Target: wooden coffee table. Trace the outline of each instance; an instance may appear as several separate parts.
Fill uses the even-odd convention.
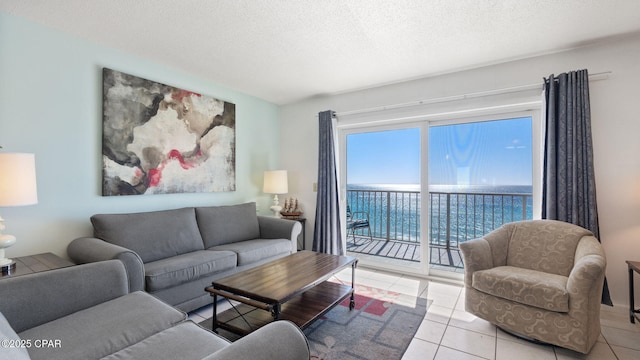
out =
[[[224,329],[240,335],[244,335],[272,321],[284,319],[294,322],[303,330],[350,295],[350,309],[354,308],[354,284],[357,259],[352,257],[331,255],[309,251],[301,251],[293,254],[212,282],[212,286],[205,289],[213,298],[213,313],[212,330]],[[350,266],[352,267],[351,286],[327,281],[330,277]],[[218,296],[239,302],[230,309],[217,315],[217,304]]]

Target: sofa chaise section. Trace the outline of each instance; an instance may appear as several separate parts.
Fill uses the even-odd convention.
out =
[[[210,297],[203,289],[214,280],[270,261],[297,251],[297,238],[302,226],[296,221],[257,216],[255,202],[237,205],[189,208],[124,214],[99,214],[91,217],[95,237],[75,239],[68,247],[69,257],[78,263],[117,259],[123,262],[130,278],[129,291],[143,290],[184,311],[192,311],[210,302]]]
[[[186,359],[309,359],[309,348],[304,334],[291,322],[279,321],[268,325],[232,344],[225,339],[186,319],[186,314],[170,306],[145,292],[140,291],[129,293],[127,274],[121,261],[110,260],[10,278],[0,281],[0,291],[5,299],[0,304],[0,337],[5,343],[22,344],[26,346],[0,349],[0,358],[18,359]],[[46,340],[49,346],[42,346]]]

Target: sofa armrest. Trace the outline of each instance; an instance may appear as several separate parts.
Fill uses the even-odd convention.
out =
[[[139,255],[135,252],[126,248],[113,244],[107,242],[97,238],[86,237],[73,240],[67,247],[67,253],[72,260],[77,263],[85,263],[116,259],[121,261],[124,265],[129,281],[129,292],[144,291],[144,265],[142,260]]]
[[[267,359],[290,360],[310,360],[310,354],[309,345],[305,336],[299,328],[289,321],[282,320],[268,324],[205,358],[204,360],[240,360]]]
[[[122,262],[114,260],[74,266],[4,279],[0,281],[0,293],[2,297],[0,304],[0,310],[5,316],[16,332],[20,332],[127,294],[128,290],[128,279]]]
[[[264,239],[289,239],[292,243],[292,253],[297,252],[297,239],[302,230],[302,226],[298,221],[264,216],[258,216],[258,219],[260,231],[260,237]]]
[[[465,277],[464,279],[465,285],[471,287],[473,274],[476,271],[489,269],[494,267],[491,247],[488,241],[482,238],[459,243],[459,247],[461,251],[463,259]]]

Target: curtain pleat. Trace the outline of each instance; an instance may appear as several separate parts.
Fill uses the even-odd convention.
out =
[[[332,110],[319,113],[319,151],[318,170],[317,193],[316,211],[313,246],[311,250],[319,252],[337,255],[344,255],[345,253],[343,246],[340,220],[339,193],[336,158],[334,128],[333,124],[334,120],[334,114]]]
[[[598,240],[602,241],[599,232],[591,127],[588,74],[587,69],[561,74],[556,77],[552,74],[545,81],[546,122],[542,209],[542,218],[562,221],[578,225],[591,231]],[[603,304],[612,305],[606,278],[601,299]]]

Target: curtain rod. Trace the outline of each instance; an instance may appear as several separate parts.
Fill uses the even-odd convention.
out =
[[[544,82],[540,83],[523,85],[499,89],[465,94],[415,101],[404,103],[354,110],[335,113],[336,117],[362,114],[372,112],[403,108],[435,103],[439,103],[480,97],[494,95],[498,95],[511,93],[538,89],[542,90]],[[607,79],[608,75],[612,73],[612,71],[606,71],[602,72],[589,74],[589,80],[594,81]]]

